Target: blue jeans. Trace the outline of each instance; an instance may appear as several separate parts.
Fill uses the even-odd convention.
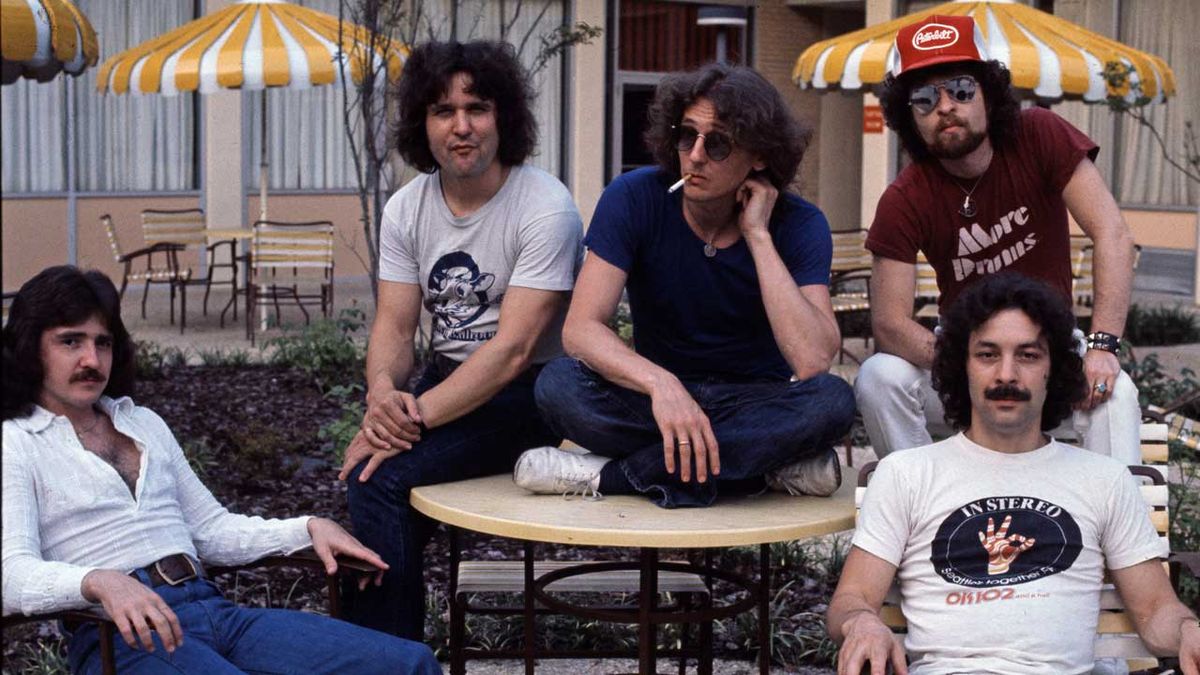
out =
[[[423,551],[437,524],[409,506],[409,492],[416,487],[511,472],[520,453],[532,447],[559,444],[562,440],[544,425],[533,399],[533,383],[537,372],[535,367],[519,377],[482,406],[453,422],[428,430],[412,449],[382,462],[366,483],[357,480],[366,462],[360,463],[347,478],[349,509],[355,536],[382,557],[389,567],[380,586],[369,585],[365,591],[354,593],[347,614],[356,623],[413,640],[423,640],[425,607],[423,569]],[[428,368],[414,391],[418,395],[438,384],[450,373],[434,364]]]
[[[538,379],[535,391],[538,405],[548,424],[557,432],[593,452],[619,460],[618,465],[630,484],[662,507],[708,506],[720,495],[762,491],[764,473],[828,449],[848,432],[856,415],[853,389],[837,376],[822,374],[802,381],[737,383],[715,381],[683,382],[686,389],[708,417],[719,446],[721,473],[704,483],[682,481],[666,471],[661,434],[653,416],[650,397],[609,382],[574,358],[561,358],[547,364]]]
[[[429,647],[324,616],[289,610],[238,607],[223,597],[212,581],[197,578],[177,586],[161,585],[154,589],[178,616],[184,638],[173,654],[167,653],[157,633],[153,633],[155,651],[130,648],[118,634],[113,635],[117,673],[193,673],[201,675],[248,673],[338,674],[342,673],[440,675],[442,671]],[[93,675],[101,672],[98,627],[88,622],[69,635],[68,658],[72,673]],[[144,571],[138,571],[139,580],[149,583]]]

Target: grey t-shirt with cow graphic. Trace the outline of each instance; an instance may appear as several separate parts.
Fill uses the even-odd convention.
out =
[[[510,286],[553,291],[571,291],[582,257],[582,221],[570,194],[560,180],[537,168],[523,165],[512,167],[503,186],[484,206],[467,216],[457,217],[450,212],[443,196],[438,173],[420,175],[394,194],[385,205],[382,220],[379,275],[381,281],[417,284],[421,288],[424,307],[432,316],[432,348],[438,353],[461,363],[498,331],[501,303]],[[566,309],[565,303],[542,337],[534,353],[534,363],[543,363],[561,354],[561,329]]]

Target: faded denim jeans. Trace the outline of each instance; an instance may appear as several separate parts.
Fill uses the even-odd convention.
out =
[[[428,646],[324,616],[292,610],[238,607],[223,596],[214,584],[206,579],[194,579],[178,586],[162,585],[154,588],[178,617],[185,638],[172,655],[167,653],[156,631],[153,635],[156,650],[131,649],[116,632],[113,637],[117,673],[192,673],[199,675],[250,673],[421,675],[440,675],[442,671]],[[93,675],[102,672],[97,624],[87,623],[69,635],[68,660],[73,673]],[[148,583],[145,571],[135,572],[141,582]]]
[[[709,420],[719,446],[721,473],[704,483],[682,481],[665,470],[662,436],[654,418],[649,397],[607,381],[578,360],[565,357],[549,362],[537,380],[536,395],[539,410],[554,431],[596,454],[614,458],[632,486],[662,507],[710,506],[720,495],[755,493],[765,489],[764,473],[829,449],[849,432],[855,416],[853,389],[839,377],[823,374],[805,380],[740,383],[713,380],[682,382]]]
[[[511,472],[519,455],[529,448],[562,442],[543,423],[534,402],[533,383],[538,371],[536,366],[522,374],[481,407],[456,420],[429,430],[413,448],[383,462],[365,483],[357,480],[366,462],[358,464],[347,479],[349,510],[356,538],[379,554],[389,566],[381,586],[370,585],[361,593],[351,591],[346,613],[356,623],[413,640],[423,640],[425,607],[423,550],[438,525],[411,507],[408,499],[411,488]],[[434,363],[426,371],[413,392],[419,395],[441,382],[451,370]]]

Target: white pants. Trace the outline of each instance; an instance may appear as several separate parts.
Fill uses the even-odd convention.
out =
[[[931,432],[945,437],[953,433],[945,421],[943,407],[931,383],[931,373],[899,357],[884,353],[877,353],[863,362],[855,382],[856,400],[877,457],[882,458],[891,452],[926,445],[932,442]],[[1110,398],[1090,411],[1077,411],[1057,429],[1050,432],[1050,436],[1070,435],[1072,427],[1082,446],[1091,451],[1110,456],[1125,464],[1141,464],[1140,437],[1141,413],[1136,386],[1125,372],[1120,372]]]

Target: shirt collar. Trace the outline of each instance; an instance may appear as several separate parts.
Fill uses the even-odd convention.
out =
[[[44,431],[58,418],[67,419],[63,416],[57,415],[34,403],[32,414],[25,417],[13,419],[18,427],[27,432],[35,434],[39,434]],[[102,395],[97,404],[111,418],[115,420],[118,415],[128,414],[134,406],[131,397],[124,396],[116,400]]]

